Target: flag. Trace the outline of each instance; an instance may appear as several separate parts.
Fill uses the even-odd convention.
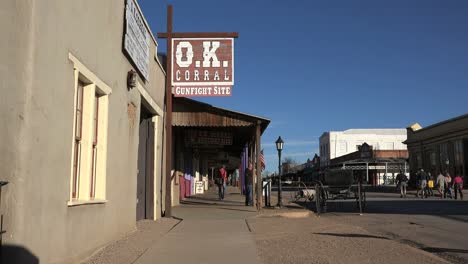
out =
[[[265,170],[266,166],[264,156],[263,151],[262,149],[260,155],[261,171]]]

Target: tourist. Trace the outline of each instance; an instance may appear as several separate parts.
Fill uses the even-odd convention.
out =
[[[441,200],[442,199],[444,198],[445,190],[445,178],[441,171],[439,173],[436,180],[437,189],[440,195]]]
[[[457,198],[457,193],[461,194],[460,195],[460,199],[463,200],[463,191],[462,193],[463,187],[463,180],[461,176],[459,175],[457,175],[453,180],[453,186],[455,194],[455,201]]]
[[[401,193],[400,198],[406,198],[406,192],[407,188],[408,178],[405,174],[403,174],[401,170],[400,171],[396,178],[397,184],[398,187],[399,185],[400,191]]]

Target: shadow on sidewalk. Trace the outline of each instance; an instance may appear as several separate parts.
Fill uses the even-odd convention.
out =
[[[422,250],[433,253],[468,253],[468,250],[466,249],[461,249],[445,248],[427,247],[423,247],[425,248],[421,248]]]
[[[380,236],[369,235],[361,234],[345,234],[327,233],[313,233],[319,235],[332,236],[341,237],[358,238],[371,238],[380,239],[389,240],[388,238]]]

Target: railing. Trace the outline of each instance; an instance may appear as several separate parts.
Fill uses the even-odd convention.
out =
[[[262,182],[263,182],[263,191],[265,198],[265,205],[266,207],[270,207],[271,205],[271,187],[272,183],[271,178],[264,178]]]

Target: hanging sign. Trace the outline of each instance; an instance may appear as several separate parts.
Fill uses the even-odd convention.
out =
[[[233,141],[233,136],[232,132],[218,131],[191,130],[185,130],[185,136],[184,140],[186,146],[209,145],[217,145],[219,146],[232,145]]]
[[[234,42],[232,38],[174,38],[172,41],[172,73],[173,95],[181,97],[218,96],[232,96],[232,86],[234,83],[234,60],[233,56]]]
[[[139,9],[134,0],[127,0],[126,11],[126,22],[124,44],[124,48],[130,57],[137,68],[146,80],[150,79],[149,78],[149,63],[150,57],[149,53],[150,41],[150,35],[147,29],[145,24],[144,19]]]

